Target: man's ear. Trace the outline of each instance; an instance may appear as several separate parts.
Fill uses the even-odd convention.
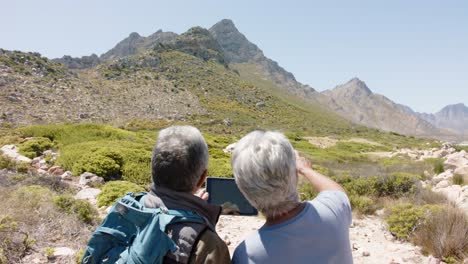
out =
[[[205,182],[208,175],[208,170],[205,170],[202,175],[196,186],[196,190],[195,191],[199,189],[204,183]]]

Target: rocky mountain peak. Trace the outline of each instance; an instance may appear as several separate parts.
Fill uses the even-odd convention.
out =
[[[256,45],[252,43],[237,29],[232,20],[224,19],[212,26],[209,31],[221,46],[225,54],[226,59],[230,62],[235,63],[243,63],[251,61],[259,57],[263,57],[263,53]]]
[[[132,34],[131,32],[128,38],[131,40],[134,39],[138,39],[142,37],[136,32],[132,32]]]
[[[223,19],[217,23],[210,28],[210,31],[221,32],[230,33],[228,32],[238,33],[240,33],[239,32],[235,25],[233,21],[229,19]]]
[[[348,85],[356,87],[360,89],[369,90],[367,91],[371,92],[369,88],[367,86],[365,82],[356,77],[354,77],[347,83]]]
[[[186,32],[177,37],[171,41],[167,42],[161,47],[157,47],[156,49],[162,48],[163,49],[168,49],[166,48],[177,50],[200,58],[206,60],[214,59],[220,63],[227,65],[224,53],[222,48],[218,42],[214,38],[210,32],[206,29],[197,26],[191,28]]]
[[[359,78],[355,77],[346,83],[342,85],[340,85],[334,88],[333,91],[338,92],[345,93],[349,95],[354,97],[357,96],[368,96],[373,94],[371,90],[367,87],[366,83],[359,79]]]

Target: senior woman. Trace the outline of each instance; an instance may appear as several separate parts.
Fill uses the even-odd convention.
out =
[[[258,230],[251,234],[236,248],[233,258],[233,263],[338,263],[343,264],[352,263],[352,257],[349,239],[349,226],[352,220],[350,203],[342,187],[337,183],[313,170],[306,160],[298,156],[289,142],[283,134],[276,132],[255,131],[248,134],[237,143],[233,154],[232,165],[237,185],[241,191],[253,206],[257,208],[266,218],[266,223]],[[298,174],[303,175],[319,193],[315,199],[305,202],[300,202],[297,188]]]

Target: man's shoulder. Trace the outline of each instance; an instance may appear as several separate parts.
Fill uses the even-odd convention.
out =
[[[228,248],[225,242],[221,239],[217,233],[207,228],[201,235],[196,245],[196,249],[194,251],[194,256],[192,256],[192,263],[230,263],[230,256]]]

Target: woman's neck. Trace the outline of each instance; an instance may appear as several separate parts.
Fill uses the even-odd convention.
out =
[[[306,204],[304,203],[298,203],[294,208],[287,212],[277,216],[271,217],[269,217],[266,219],[266,223],[264,225],[264,227],[270,226],[282,223],[291,219],[298,215],[304,209]]]

